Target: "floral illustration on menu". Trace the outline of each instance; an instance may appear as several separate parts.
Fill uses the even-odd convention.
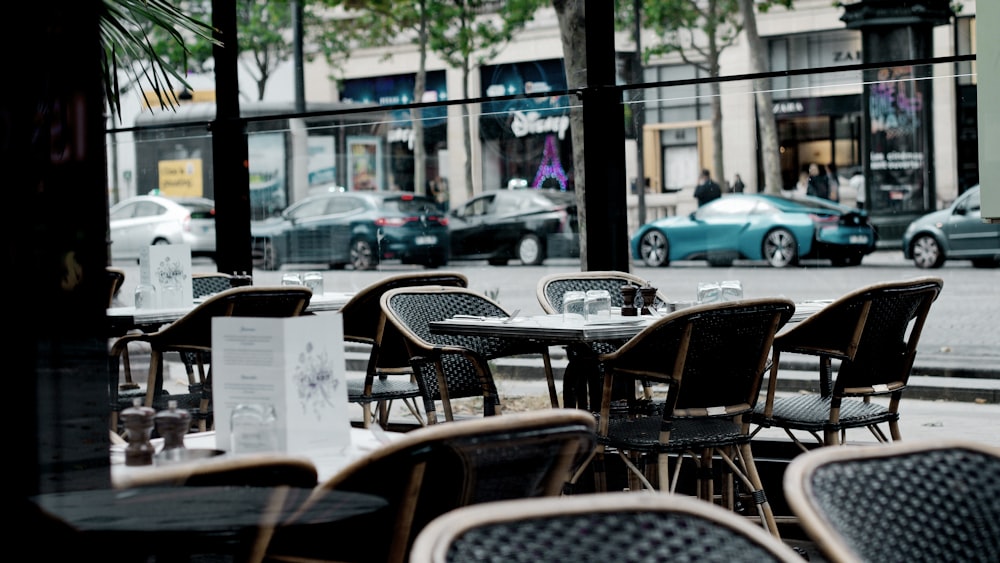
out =
[[[312,342],[307,342],[304,351],[299,355],[293,378],[304,413],[308,414],[312,410],[319,421],[322,417],[323,409],[335,406],[333,397],[340,383],[335,377],[327,354],[325,350],[321,353],[314,353],[314,347]]]
[[[168,255],[159,264],[157,268],[157,275],[161,286],[180,286],[187,279],[188,275],[184,267],[180,262],[173,260]]]

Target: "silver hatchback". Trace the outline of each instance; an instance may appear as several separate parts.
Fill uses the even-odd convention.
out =
[[[978,184],[963,193],[947,208],[927,214],[913,221],[903,234],[902,247],[905,258],[911,259],[918,268],[937,268],[942,266],[946,260],[970,259],[975,267],[1000,267],[1000,224],[983,222],[981,215],[981,199],[980,188]]]
[[[110,221],[111,255],[113,260],[138,260],[142,248],[157,244],[188,244],[191,248],[192,256],[215,257],[216,241],[214,200],[202,198],[169,198],[158,196],[144,195],[122,200],[109,209]]]

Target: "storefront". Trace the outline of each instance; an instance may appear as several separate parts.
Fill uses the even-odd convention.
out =
[[[562,190],[573,190],[573,166],[568,97],[561,95],[484,102],[480,119],[480,134],[482,146],[483,191],[511,187],[548,188]],[[562,59],[546,60],[484,66],[481,70],[481,83],[486,97],[498,97],[566,90],[565,72]]]

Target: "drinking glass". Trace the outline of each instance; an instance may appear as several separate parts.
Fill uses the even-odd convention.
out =
[[[281,285],[286,286],[298,286],[303,285],[303,281],[301,276],[297,273],[286,273],[282,275]]]
[[[741,282],[738,280],[728,280],[720,282],[721,294],[721,301],[731,301],[743,299],[743,290]]]
[[[150,284],[142,284],[137,285],[134,294],[134,305],[136,309],[154,309],[158,307],[156,291],[155,287]]]
[[[586,293],[582,291],[568,291],[563,294],[563,315],[564,321],[580,321],[584,319],[586,315],[585,303],[586,299]]]
[[[231,453],[236,454],[263,452],[273,452],[278,450],[277,418],[274,406],[268,403],[241,403],[234,407],[230,417],[230,447]]]
[[[713,303],[719,301],[721,298],[721,288],[719,282],[698,282],[697,299],[697,303]]]
[[[585,297],[586,320],[590,322],[610,319],[611,298],[609,290],[587,290]]]
[[[306,272],[302,277],[303,284],[311,290],[314,295],[322,295],[324,292],[324,284],[323,273],[316,271]]]

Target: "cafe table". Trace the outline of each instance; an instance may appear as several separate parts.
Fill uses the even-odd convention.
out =
[[[136,309],[132,306],[114,307],[108,308],[106,314],[111,335],[122,335],[131,330],[137,329],[146,331],[158,329],[161,325],[175,321],[190,311],[204,299],[200,298],[194,300],[190,306],[175,308]],[[341,308],[354,296],[354,292],[325,292],[321,294],[316,294],[311,297],[305,312],[310,313],[336,311]]]

